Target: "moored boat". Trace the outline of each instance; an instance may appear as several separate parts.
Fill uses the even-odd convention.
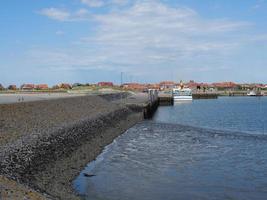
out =
[[[250,91],[247,93],[247,96],[263,96],[263,94],[262,93],[258,91],[258,92],[254,90]]]
[[[174,101],[192,101],[193,97],[192,99],[192,90],[188,88],[174,88],[172,94],[173,92],[173,97]]]

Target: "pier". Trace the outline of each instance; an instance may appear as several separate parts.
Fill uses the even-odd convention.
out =
[[[218,98],[218,94],[216,93],[193,93],[192,95],[193,99],[217,99]]]
[[[170,106],[174,105],[174,101],[172,95],[165,95],[161,94],[160,96],[159,94],[159,105],[162,106]]]
[[[152,118],[157,109],[159,105],[159,101],[158,90],[150,89],[148,92],[148,103],[144,108],[144,112],[143,110],[144,115],[144,119],[148,119]]]

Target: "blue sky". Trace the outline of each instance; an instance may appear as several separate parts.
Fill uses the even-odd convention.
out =
[[[124,81],[155,82],[162,80],[172,80],[176,81],[193,79],[202,82],[232,81],[239,82],[267,82],[267,0],[261,0],[149,0],[45,0],[11,0],[2,2],[0,9],[0,83],[6,85],[10,84],[35,83],[47,83],[51,85],[61,82],[80,82],[85,83],[90,82],[107,81],[120,82],[120,73],[123,72]]]

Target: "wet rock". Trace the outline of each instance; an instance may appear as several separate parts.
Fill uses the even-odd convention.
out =
[[[86,177],[93,177],[97,175],[92,174],[84,173],[82,174]]]

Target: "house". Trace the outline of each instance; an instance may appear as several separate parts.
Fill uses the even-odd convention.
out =
[[[99,82],[97,85],[100,87],[112,87],[115,85],[111,82]]]
[[[253,89],[254,86],[250,84],[246,83],[242,84],[240,84],[241,91],[242,90],[249,90]]]
[[[35,87],[35,85],[33,84],[23,84],[21,87],[22,90],[33,90]]]
[[[219,90],[234,90],[238,88],[238,85],[236,83],[230,82],[223,82],[219,83],[214,83],[211,85]]]
[[[62,83],[57,85],[58,87],[58,89],[72,89],[72,86],[70,84],[66,83]]]
[[[49,89],[48,85],[46,84],[37,84],[39,85],[35,85],[35,89],[40,90],[44,90]]]
[[[171,81],[163,81],[159,83],[160,89],[163,90],[167,89],[171,89],[175,88],[175,84],[176,86],[175,82]]]
[[[146,84],[146,86],[149,90],[150,89],[160,90],[160,85],[158,84]]]
[[[17,89],[16,85],[9,85],[8,88],[8,90],[17,90]]]
[[[146,91],[148,89],[146,85],[137,83],[126,83],[122,85],[123,89],[134,90],[142,91]]]
[[[198,83],[192,80],[184,85],[186,86],[184,87],[187,87],[191,89],[197,89],[201,87],[201,83]]]

